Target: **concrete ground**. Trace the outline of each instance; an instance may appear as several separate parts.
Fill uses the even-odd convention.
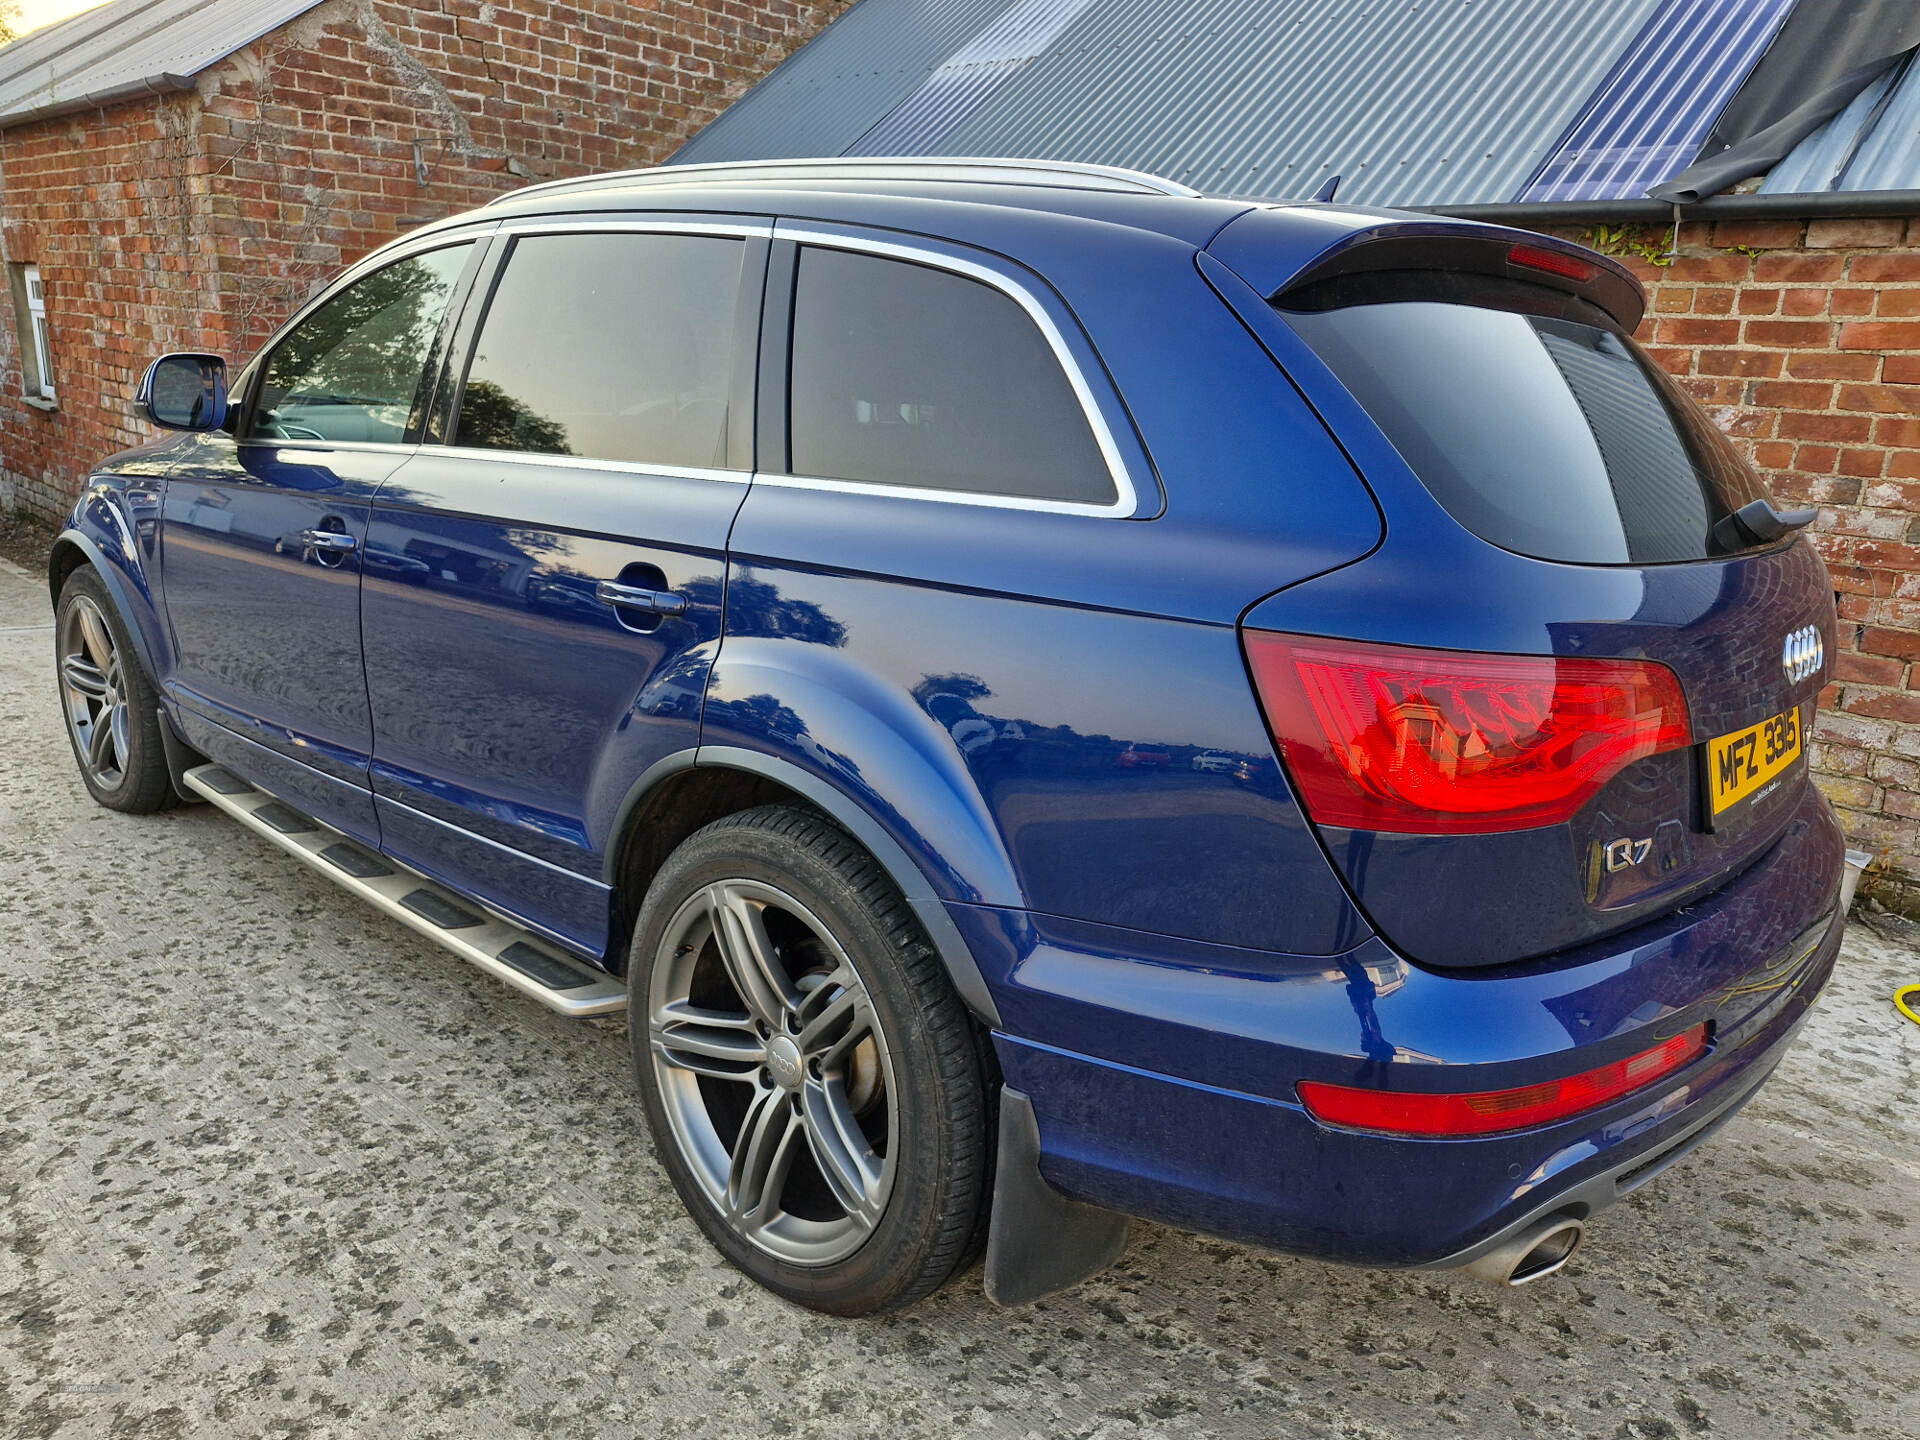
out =
[[[1505,1293],[1449,1276],[1348,1272],[1143,1225],[1120,1266],[1094,1282],[1023,1312],[996,1311],[970,1275],[912,1311],[862,1323],[825,1319],[773,1300],[723,1264],[687,1220],[653,1156],[629,1082],[622,1023],[560,1020],[354,901],[207,807],[128,819],[91,804],[76,777],[51,687],[46,592],[16,566],[0,574],[0,1411],[0,1436],[762,1437],[1137,1436],[1915,1436],[1920,1429],[1920,1033],[1887,1003],[1896,982],[1920,978],[1914,933],[1856,926],[1812,1026],[1763,1095],[1710,1146],[1596,1221],[1589,1247],[1561,1279]]]

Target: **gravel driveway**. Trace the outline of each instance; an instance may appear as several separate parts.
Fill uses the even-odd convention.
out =
[[[652,1153],[630,1086],[622,1022],[559,1019],[354,901],[204,805],[146,819],[115,816],[89,803],[70,759],[50,681],[50,615],[41,583],[13,566],[0,571],[0,1137],[0,1436],[699,1436],[944,1437],[955,1436],[1915,1436],[1920,1424],[1920,1029],[1897,1018],[1886,996],[1920,969],[1912,933],[1853,928],[1827,1000],[1767,1091],[1710,1146],[1594,1223],[1589,1247],[1562,1278],[1506,1293],[1449,1276],[1349,1272],[1143,1225],[1120,1266],[1077,1291],[1016,1313],[989,1306],[973,1274],[915,1310],[869,1322],[827,1320],[770,1298],[723,1265],[684,1216]]]

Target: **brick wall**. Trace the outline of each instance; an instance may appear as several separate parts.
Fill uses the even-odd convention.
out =
[[[534,180],[657,163],[847,5],[847,0],[427,0],[332,0],[200,74],[192,91],[17,127],[0,134],[0,251],[8,262],[37,262],[46,288],[57,410],[25,402],[13,310],[0,284],[0,509],[23,507],[51,518],[65,513],[94,459],[152,436],[129,407],[142,368],[163,350],[205,348],[245,358],[297,304],[350,263],[398,234]]]
[[[1814,770],[1855,845],[1880,859],[1870,883],[1883,899],[1911,912],[1920,909],[1920,549],[1920,219],[1851,219],[1684,225],[1670,265],[1652,265],[1632,248],[1660,251],[1670,243],[1670,229],[1618,234],[1559,232],[1618,251],[1648,287],[1650,304],[1639,338],[1755,460],[1778,501],[1818,506],[1815,541],[1826,559],[1838,597],[1840,647],[1815,731]]]

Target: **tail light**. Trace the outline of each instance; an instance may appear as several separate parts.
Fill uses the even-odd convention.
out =
[[[1627,764],[1690,744],[1690,724],[1677,676],[1665,667],[1649,661],[1492,655],[1318,640],[1251,630],[1243,634],[1249,666],[1270,730],[1311,817],[1322,824],[1378,831],[1429,834],[1489,833],[1563,823]]]
[[[1309,1112],[1324,1123],[1351,1128],[1424,1137],[1468,1136],[1531,1128],[1597,1108],[1647,1086],[1685,1067],[1707,1050],[1707,1025],[1701,1024],[1639,1054],[1572,1076],[1526,1087],[1471,1093],[1398,1093],[1309,1081],[1298,1082],[1298,1094]]]
[[[1595,273],[1595,267],[1573,256],[1556,251],[1518,243],[1511,247],[1508,253],[1509,264],[1552,274],[1581,283],[1591,280]]]

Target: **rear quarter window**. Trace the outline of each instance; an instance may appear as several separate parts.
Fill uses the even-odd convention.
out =
[[[1083,408],[1049,342],[1018,302],[991,285],[926,265],[823,247],[803,246],[795,281],[790,389],[790,466],[796,475],[871,484],[1100,505],[1115,503],[1117,490]]]
[[[1501,548],[1542,559],[1586,563],[1641,564],[1696,560],[1719,553],[1709,535],[1717,521],[1765,493],[1752,469],[1691,399],[1630,339],[1611,329],[1566,318],[1440,302],[1398,301],[1280,313],[1345,385],[1441,505],[1465,527]]]

